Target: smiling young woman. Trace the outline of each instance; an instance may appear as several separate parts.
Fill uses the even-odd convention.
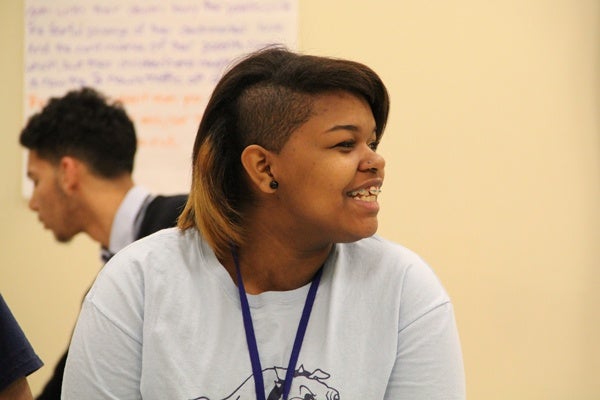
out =
[[[451,301],[431,269],[412,251],[377,236],[378,197],[383,186],[385,161],[376,151],[387,121],[389,101],[385,85],[369,67],[351,61],[303,55],[275,47],[259,51],[238,62],[218,83],[203,115],[193,150],[193,179],[188,203],[179,220],[179,229],[166,230],[137,242],[115,256],[103,270],[86,299],[69,352],[63,398],[200,399],[247,398],[266,399],[331,399],[354,398],[383,399],[463,399],[465,395],[462,358]]]

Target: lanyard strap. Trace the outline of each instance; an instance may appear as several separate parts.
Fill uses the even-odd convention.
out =
[[[244,325],[249,354],[251,360],[257,400],[265,400],[265,391],[261,365],[250,309],[241,274],[237,252],[232,251],[237,273],[238,285]],[[305,303],[297,331],[284,382],[282,399],[287,400],[291,386],[298,358],[310,316],[323,270],[323,266],[321,266],[313,278]]]

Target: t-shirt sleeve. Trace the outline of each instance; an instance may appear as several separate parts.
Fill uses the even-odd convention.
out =
[[[40,368],[43,364],[41,360],[37,355],[1,295],[0,296],[0,390],[2,390],[18,379],[27,376]]]
[[[62,399],[141,399],[140,389],[141,359],[142,344],[140,340],[132,335],[108,317],[102,311],[93,301],[86,299],[80,314],[71,342],[63,380]]]
[[[118,252],[103,268],[85,299],[71,340],[63,380],[62,399],[141,399],[140,388],[142,351],[143,307],[143,282],[142,273],[137,264],[127,252]]]
[[[417,400],[465,400],[465,383],[463,359],[453,307],[446,292],[432,270],[425,263],[412,265],[408,270],[403,283],[398,332],[398,340],[396,358],[386,393],[386,400],[406,399]]]

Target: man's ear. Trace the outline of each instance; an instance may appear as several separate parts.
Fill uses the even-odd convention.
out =
[[[241,162],[251,182],[261,191],[265,193],[273,193],[275,190],[270,187],[270,183],[274,178],[271,171],[271,164],[273,157],[272,153],[261,146],[254,144],[246,147],[241,154]]]
[[[82,163],[78,160],[70,156],[65,156],[60,159],[58,167],[58,181],[60,186],[66,194],[70,194],[79,188],[80,183],[82,171]]]

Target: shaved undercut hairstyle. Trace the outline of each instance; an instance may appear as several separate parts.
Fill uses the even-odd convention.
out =
[[[64,96],[51,98],[42,110],[31,117],[22,131],[19,140],[25,148],[36,151],[40,157],[55,165],[65,156],[71,156],[84,162],[95,175],[110,179],[132,172],[137,145],[137,140],[134,125],[120,102],[112,102],[99,92],[89,87],[67,92]]]
[[[233,246],[240,246],[245,243],[244,226],[244,208],[252,199],[252,193],[241,162],[242,151],[251,144],[256,144],[276,153],[280,151],[292,133],[311,117],[313,104],[318,95],[341,91],[350,93],[366,100],[370,107],[376,123],[376,134],[378,141],[383,133],[389,113],[389,99],[387,91],[379,76],[367,66],[352,61],[294,53],[282,47],[269,47],[248,55],[228,70],[216,86],[208,103],[198,129],[193,149],[192,182],[190,194],[185,208],[179,219],[179,227],[183,230],[194,228],[199,229],[206,241],[211,245],[218,257],[226,257]]]

